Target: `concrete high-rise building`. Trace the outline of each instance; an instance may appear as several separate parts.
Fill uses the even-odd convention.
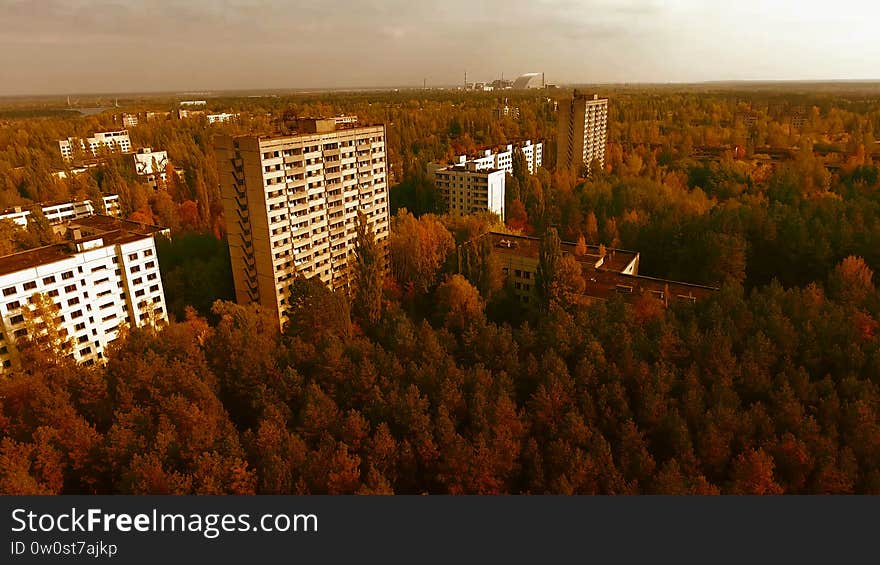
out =
[[[42,295],[54,304],[54,321],[61,335],[67,338],[67,348],[75,361],[90,364],[103,360],[105,347],[117,338],[122,324],[137,326],[166,322],[167,314],[154,237],[158,233],[167,234],[167,229],[96,215],[74,220],[65,226],[71,241],[0,257],[0,373],[16,365],[19,359],[18,340],[27,337],[40,338],[29,334],[34,325],[27,324],[28,312],[36,302],[35,295]]]
[[[593,161],[597,161],[604,168],[606,147],[608,99],[601,99],[595,94],[591,96],[575,91],[573,99],[559,102],[558,113],[557,168],[575,168],[579,170],[585,168],[588,174]]]
[[[482,211],[490,211],[496,214],[503,220],[505,219],[505,179],[506,173],[503,169],[481,167],[474,159],[465,163],[445,166],[429,162],[428,172],[440,194],[448,204],[449,214],[461,216]]]
[[[388,201],[385,126],[344,127],[330,119],[297,119],[296,134],[280,136],[219,136],[214,138],[237,301],[242,304],[256,303],[275,312],[281,325],[285,322],[290,286],[296,276],[316,277],[336,290],[348,286],[349,258],[354,249],[358,211],[363,212],[381,246],[385,249],[389,231],[389,205]]]

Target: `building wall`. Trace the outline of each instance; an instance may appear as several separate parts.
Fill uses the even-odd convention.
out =
[[[318,132],[273,138],[217,136],[215,144],[238,303],[258,303],[275,311],[280,323],[285,323],[289,286],[298,274],[308,278],[315,276],[334,289],[348,286],[348,258],[354,247],[358,211],[363,211],[383,249],[389,234],[389,212],[384,125],[335,130],[333,120]]]
[[[102,148],[106,148],[111,152],[119,152],[126,153],[131,151],[131,144],[127,130],[121,130],[119,131],[99,132],[88,138],[84,139],[71,138],[59,141],[59,146],[62,156],[65,160],[69,160],[73,158],[73,151],[74,143],[78,142],[83,152],[90,152],[93,156],[97,156],[101,151]]]
[[[159,181],[166,182],[166,169],[168,162],[167,151],[152,151],[151,148],[144,148],[132,155],[136,174],[152,186],[154,190],[159,189]]]
[[[590,165],[596,159],[604,168],[607,130],[607,99],[600,99],[596,96],[589,97],[576,92],[573,99],[559,103],[558,122],[557,167],[579,168]]]
[[[541,165],[543,145],[542,143],[533,143],[530,139],[516,144],[509,144],[499,149],[486,149],[476,156],[470,158],[466,155],[457,155],[453,163],[462,166],[468,166],[472,164],[478,170],[500,169],[510,174],[513,174],[513,153],[516,148],[521,149],[525,157],[530,174],[534,174]]]
[[[503,220],[505,219],[505,170],[489,170],[477,169],[476,165],[472,165],[470,170],[459,167],[451,167],[439,168],[435,166],[428,169],[441,196],[447,201],[449,212],[454,215],[465,215],[482,211],[490,211],[496,214]]]
[[[98,212],[90,200],[45,204],[41,206],[41,211],[48,221],[53,225],[93,215]],[[31,211],[18,207],[0,213],[0,220],[10,220],[21,227],[26,228]],[[119,199],[118,195],[103,196],[104,214],[113,217],[120,217]]]
[[[103,360],[106,346],[117,338],[122,323],[139,326],[151,323],[167,322],[167,311],[153,236],[145,236],[135,241],[84,249],[67,258],[0,275],[0,368],[15,367],[18,357],[15,340],[27,334],[22,313],[32,296],[38,293],[46,295],[59,307],[58,316],[59,325],[71,339],[74,360],[89,364]]]

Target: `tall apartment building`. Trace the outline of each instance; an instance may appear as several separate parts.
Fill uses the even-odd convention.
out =
[[[58,308],[53,314],[61,332],[68,340],[70,354],[76,361],[88,364],[102,361],[106,346],[118,337],[121,324],[139,326],[167,321],[166,306],[156,253],[155,233],[168,234],[162,228],[96,215],[76,220],[66,226],[71,241],[0,257],[0,373],[16,365],[19,359],[17,340],[28,336],[27,312],[37,294],[45,295]]]
[[[59,202],[45,202],[35,204],[29,208],[19,206],[0,211],[0,220],[8,220],[23,228],[27,227],[28,219],[34,207],[38,207],[50,223],[54,225],[94,215],[98,213],[118,218],[120,214],[119,195],[108,195],[102,197],[103,211],[97,210],[90,199]]]
[[[573,99],[560,102],[558,109],[558,119],[557,168],[575,168],[579,170],[586,167],[587,173],[594,159],[604,168],[605,160],[608,99],[601,99],[595,94],[590,97],[575,90]]]
[[[428,163],[428,172],[440,194],[448,204],[449,214],[461,216],[482,211],[490,211],[496,214],[503,220],[505,219],[505,189],[506,173],[503,169],[489,168],[480,168],[474,160],[465,163],[445,166],[434,163]]]
[[[296,276],[317,277],[334,289],[348,286],[348,261],[354,248],[358,211],[363,212],[377,239],[384,249],[389,233],[389,207],[387,182],[385,129],[383,125],[344,128],[330,119],[297,119],[296,134],[280,136],[216,136],[215,144],[237,302],[256,303],[275,312],[281,325],[285,322],[290,285]]]
[[[155,190],[159,188],[159,181],[165,182],[166,178],[166,169],[168,162],[167,151],[154,151],[148,147],[140,149],[132,155],[134,163],[135,173],[140,177]]]
[[[118,131],[98,132],[93,134],[93,136],[85,139],[69,138],[58,142],[62,157],[66,160],[72,160],[74,156],[74,145],[78,140],[80,148],[84,152],[90,152],[92,156],[97,156],[103,150],[111,152],[119,152],[126,153],[131,151],[131,144],[127,130],[120,130]]]
[[[483,149],[476,156],[458,155],[453,162],[454,165],[467,167],[470,162],[474,163],[477,170],[499,169],[511,174],[513,170],[513,151],[521,150],[525,158],[530,174],[534,174],[542,164],[543,148],[543,143],[533,143],[530,139],[516,144],[510,144],[497,148]]]
[[[239,117],[239,113],[224,113],[208,114],[205,115],[207,120],[209,124],[229,122],[234,120]]]

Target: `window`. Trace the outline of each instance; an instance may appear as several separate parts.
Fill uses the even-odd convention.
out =
[[[43,284],[47,284],[45,285],[51,284],[56,282],[56,280],[55,276],[51,276],[47,277],[43,277]]]
[[[49,297],[55,297],[59,296],[59,291],[56,289],[52,289],[48,294]]]
[[[10,318],[10,323],[13,324],[19,324],[24,322],[24,316],[20,314]]]
[[[25,291],[35,289],[37,285],[36,282],[32,281],[27,281],[29,282],[24,283],[23,288]]]
[[[68,280],[73,278],[74,276],[73,272],[71,271],[69,271],[62,274],[62,279],[64,280]]]
[[[138,258],[138,254],[136,253],[131,253],[133,254],[129,254],[128,259],[134,261],[132,260],[136,260]]]
[[[16,300],[7,304],[7,311],[11,311],[20,307],[20,301]]]
[[[68,293],[77,291],[76,290],[76,285],[69,285],[64,287],[64,291]]]
[[[76,298],[69,299],[67,303],[69,307],[77,304],[79,304],[80,300],[79,297],[74,297]]]

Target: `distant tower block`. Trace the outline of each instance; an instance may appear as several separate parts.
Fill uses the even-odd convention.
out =
[[[591,96],[575,91],[573,99],[560,101],[558,109],[557,169],[574,168],[580,170],[586,167],[588,175],[591,164],[595,161],[603,168],[605,163],[608,99],[600,98],[595,94]]]

